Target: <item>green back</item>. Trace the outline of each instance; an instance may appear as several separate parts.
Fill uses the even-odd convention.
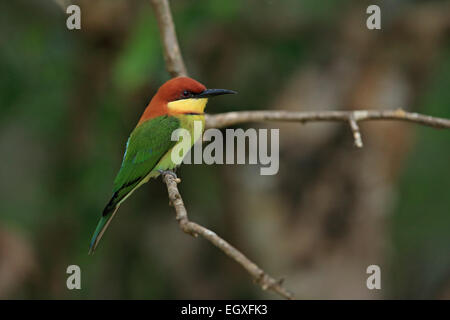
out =
[[[173,131],[179,128],[180,124],[177,118],[164,115],[148,120],[142,123],[133,130],[128,140],[121,167],[114,181],[114,204],[116,204],[139,184],[150,172],[164,155],[169,150],[176,144],[176,141],[171,141],[171,136]]]

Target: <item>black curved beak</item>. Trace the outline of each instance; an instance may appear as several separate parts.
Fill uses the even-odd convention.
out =
[[[220,95],[229,94],[235,94],[238,92],[234,91],[225,89],[207,89],[205,90],[199,94],[196,95],[195,98],[206,98]]]

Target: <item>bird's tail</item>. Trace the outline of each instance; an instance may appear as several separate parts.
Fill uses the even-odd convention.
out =
[[[89,254],[93,254],[98,244],[104,233],[108,227],[112,219],[115,215],[120,205],[113,203],[114,197],[113,197],[104,210],[101,218],[97,225],[96,229],[92,237],[89,248]]]

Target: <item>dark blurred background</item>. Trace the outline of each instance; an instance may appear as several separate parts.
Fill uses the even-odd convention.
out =
[[[167,191],[159,179],[144,186],[123,205],[93,257],[87,255],[89,241],[104,205],[108,201],[128,136],[156,89],[169,78],[164,63],[157,25],[148,0],[80,0],[82,29],[74,32],[66,28],[67,13],[55,1],[47,0],[0,1],[0,146],[2,162],[0,169],[0,298],[48,299],[121,298],[279,298],[255,285],[243,269],[203,239],[192,239],[180,231],[168,204]],[[259,176],[259,166],[185,165],[179,169],[180,189],[192,219],[218,232],[272,275],[285,278],[285,285],[300,298],[376,298],[450,298],[450,132],[394,121],[361,123],[364,149],[355,149],[349,127],[341,123],[275,124],[257,126],[280,128],[280,171],[276,176]],[[182,53],[191,76],[211,87],[234,89],[240,94],[209,102],[208,113],[256,109],[313,110],[366,109],[404,109],[450,119],[450,5],[449,1],[273,0],[172,0],[171,4]],[[370,3],[381,6],[382,30],[372,32],[366,28],[366,8]],[[366,288],[366,268],[373,263],[382,267],[382,289],[371,291]],[[66,268],[73,263],[81,266],[82,289],[70,291],[66,288]]]

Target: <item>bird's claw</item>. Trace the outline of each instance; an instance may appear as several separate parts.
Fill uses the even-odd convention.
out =
[[[179,179],[174,171],[168,170],[158,170],[158,172],[162,175],[171,175],[175,180],[179,180]]]

